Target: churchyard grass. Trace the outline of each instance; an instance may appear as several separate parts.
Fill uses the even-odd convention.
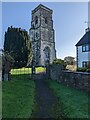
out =
[[[21,68],[17,69],[11,69],[11,76],[10,81],[3,81],[2,84],[2,101],[3,99],[2,106],[3,106],[2,109],[3,118],[30,118],[32,111],[35,107],[34,104],[35,106],[35,83],[34,81],[30,79],[31,69],[32,68]],[[45,68],[41,67],[37,67],[36,69],[36,73],[45,72]]]
[[[28,74],[24,74],[18,75],[13,74],[11,77],[11,80],[9,81],[3,81],[2,84],[2,101],[3,99],[2,106],[2,114],[3,118],[30,118],[32,111],[34,107],[35,88],[35,84],[33,80],[31,80],[29,75]]]
[[[27,68],[23,67],[24,68],[15,69],[11,69],[11,72],[10,73],[14,75],[23,74],[31,74],[31,68]],[[45,68],[43,67],[36,67],[36,73],[45,72]]]
[[[13,69],[12,68],[10,73],[13,75],[24,74],[31,74],[31,68],[27,68],[23,67],[24,68]]]
[[[37,67],[36,69],[36,73],[39,73],[47,71],[46,70],[46,68],[42,67]]]
[[[48,79],[48,84],[51,89],[52,89],[54,93],[58,98],[58,99],[62,104],[65,115],[67,118],[88,118],[88,100],[90,97],[87,92],[82,91],[69,87],[68,87],[56,82],[57,81],[49,80]]]

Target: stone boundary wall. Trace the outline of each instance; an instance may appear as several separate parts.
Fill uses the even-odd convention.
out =
[[[90,84],[89,86],[90,82],[90,73],[80,72],[72,72],[67,70],[63,70],[63,68],[59,65],[53,65],[49,66],[50,68],[49,67],[50,71],[49,75],[50,73],[50,78],[53,80],[59,81],[58,82],[63,84],[67,86],[69,86],[80,89],[88,91],[90,91]]]

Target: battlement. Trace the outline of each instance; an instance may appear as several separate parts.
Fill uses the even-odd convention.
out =
[[[49,8],[41,4],[40,4],[32,11],[32,15],[33,14],[40,9],[43,9],[51,13],[52,15],[53,12],[54,11]]]

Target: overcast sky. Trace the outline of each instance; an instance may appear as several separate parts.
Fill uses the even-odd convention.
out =
[[[86,30],[87,24],[86,25],[85,21],[88,21],[88,3],[86,2],[43,2],[45,3],[39,2],[21,2],[12,3],[8,2],[4,3],[6,2],[2,3],[2,36],[4,41],[4,34],[8,27],[12,25],[14,27],[21,27],[22,29],[26,29],[28,32],[31,25],[31,11],[41,3],[46,6],[52,9],[53,11],[53,23],[55,31],[55,39],[56,45],[57,57],[62,59],[66,56],[76,56],[76,52],[75,45],[79,40],[85,33],[85,28]]]

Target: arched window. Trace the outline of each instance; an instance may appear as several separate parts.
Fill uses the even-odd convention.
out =
[[[39,23],[38,22],[38,17],[36,15],[35,20],[35,24]]]
[[[48,22],[46,17],[45,20],[46,25]]]
[[[36,38],[38,38],[38,33],[36,31]]]

